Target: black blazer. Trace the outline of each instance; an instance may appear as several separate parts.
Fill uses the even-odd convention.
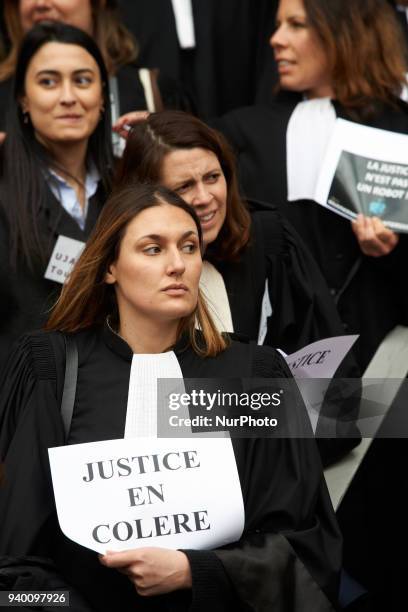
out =
[[[40,328],[45,322],[48,316],[48,311],[58,296],[62,285],[43,278],[48,262],[36,265],[35,271],[31,271],[24,263],[20,263],[15,271],[10,264],[9,251],[9,224],[0,205],[0,373],[9,353],[11,344],[23,333]],[[86,241],[94,226],[105,201],[105,192],[100,183],[96,193],[89,201],[88,212],[85,227],[83,231],[74,219],[64,209],[48,187],[46,204],[40,212],[40,230],[48,251],[50,255],[57,239],[61,235],[81,241]],[[2,202],[2,206],[12,205],[12,203]]]

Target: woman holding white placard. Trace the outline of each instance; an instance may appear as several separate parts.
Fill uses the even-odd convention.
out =
[[[407,323],[407,291],[400,288],[406,257],[405,239],[385,226],[379,218],[384,207],[381,203],[382,198],[374,198],[371,213],[378,217],[359,217],[352,223],[315,202],[315,189],[329,140],[338,119],[408,135],[408,106],[398,98],[407,69],[401,33],[391,8],[385,0],[281,0],[276,19],[277,27],[270,41],[278,68],[281,90],[275,103],[269,107],[250,107],[231,112],[215,124],[232,142],[239,154],[240,176],[245,196],[276,203],[299,232],[317,261],[335,300],[347,333],[361,333],[356,346],[356,353],[361,367],[365,369],[382,339],[397,324]],[[393,180],[379,176],[372,180]],[[373,183],[373,187],[381,188],[385,185]]]
[[[156,389],[157,377],[234,379],[253,376],[291,378],[285,363],[273,348],[238,343],[218,334],[199,290],[202,238],[200,223],[194,211],[173,192],[153,186],[129,186],[113,195],[104,209],[91,238],[64,288],[47,327],[49,331],[24,336],[12,357],[0,399],[0,451],[4,459],[5,483],[0,500],[0,553],[14,555],[45,555],[51,557],[68,582],[77,588],[97,611],[114,610],[120,597],[120,610],[245,610],[248,605],[260,610],[274,605],[283,610],[333,610],[329,599],[335,600],[340,559],[339,538],[313,439],[283,438],[234,439],[232,443],[245,509],[245,528],[241,539],[217,550],[170,550],[162,537],[160,548],[147,547],[103,555],[100,563],[95,553],[68,540],[57,525],[46,449],[65,444],[60,409],[65,363],[64,341],[61,331],[73,338],[78,350],[78,370],[72,422],[68,439],[69,445],[132,437],[137,457],[137,436],[151,437],[152,450],[158,429],[155,401],[151,401],[151,391]],[[299,406],[298,420],[307,436],[309,426],[303,406]],[[31,448],[30,470],[23,467],[22,449]],[[190,467],[197,464],[192,453],[184,457]],[[211,496],[211,482],[201,482]],[[164,461],[156,453],[157,471]],[[88,467],[88,481],[96,474]],[[99,474],[110,477],[101,466]]]
[[[2,286],[0,336],[0,371],[8,354],[11,342],[24,332],[39,328],[45,321],[48,310],[57,297],[71,261],[89,236],[110,189],[113,159],[110,143],[110,115],[108,77],[101,54],[92,39],[79,29],[63,24],[50,23],[36,26],[24,40],[17,60],[13,111],[10,116],[7,139],[1,149],[0,220],[0,277]],[[58,248],[52,259],[56,243]]]

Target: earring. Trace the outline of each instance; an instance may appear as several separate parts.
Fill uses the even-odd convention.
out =
[[[29,120],[29,116],[28,112],[23,112],[23,120],[24,124],[28,124]]]

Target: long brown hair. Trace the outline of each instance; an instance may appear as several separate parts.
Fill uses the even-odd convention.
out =
[[[309,24],[317,33],[326,51],[329,61],[335,98],[344,106],[363,118],[376,113],[379,103],[395,105],[396,100],[406,79],[407,65],[405,54],[405,43],[393,9],[385,0],[303,0]]]
[[[110,144],[111,124],[109,89],[109,79],[100,50],[92,38],[84,31],[64,23],[52,22],[37,24],[25,35],[19,50],[14,78],[13,104],[10,105],[7,124],[7,138],[0,152],[0,175],[2,187],[2,201],[0,205],[8,222],[9,256],[12,267],[16,269],[22,263],[35,272],[40,264],[42,268],[50,256],[50,244],[43,240],[42,231],[45,221],[42,211],[48,198],[45,177],[50,167],[56,171],[63,171],[64,167],[59,165],[49,150],[38,141],[33,123],[26,120],[21,105],[21,100],[25,94],[26,76],[32,59],[40,49],[52,42],[58,42],[68,46],[73,45],[79,46],[92,56],[98,67],[102,96],[99,103],[103,103],[99,121],[96,126],[93,133],[89,135],[86,159],[87,166],[95,165],[106,193],[111,190],[113,155]]]
[[[202,234],[199,220],[193,208],[187,204],[175,193],[163,187],[155,185],[128,184],[112,194],[105,206],[79,260],[72,271],[46,325],[46,329],[68,332],[74,332],[94,326],[103,324],[108,316],[118,320],[117,303],[113,286],[105,282],[105,277],[110,265],[118,259],[121,242],[129,223],[142,211],[152,207],[168,204],[182,209],[194,219],[202,245]],[[199,290],[197,307],[193,313],[180,320],[177,339],[186,331],[193,349],[203,357],[214,356],[226,348],[226,341],[218,331],[208,311],[204,298]],[[196,323],[203,334],[197,334]]]
[[[136,41],[133,36],[123,24],[120,19],[115,4],[106,0],[91,0],[91,4],[93,19],[93,36],[101,52],[109,74],[114,74],[120,66],[130,63],[136,59],[138,52]],[[6,31],[11,43],[11,47],[7,56],[0,65],[0,81],[6,80],[14,74],[19,47],[24,35],[19,15],[18,2],[14,0],[4,0],[4,19]]]
[[[235,158],[229,145],[222,134],[208,126],[196,117],[180,111],[164,111],[151,114],[148,118],[135,124],[129,134],[124,154],[118,168],[116,183],[122,185],[131,179],[143,182],[160,182],[164,156],[171,150],[201,148],[213,152],[217,158],[225,176],[227,187],[226,220],[217,238],[208,248],[214,259],[236,261],[240,253],[248,243],[250,235],[251,219],[246,206],[239,195]]]

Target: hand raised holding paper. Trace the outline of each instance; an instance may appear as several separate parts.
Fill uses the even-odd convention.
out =
[[[149,547],[119,552],[108,551],[105,555],[100,557],[100,562],[107,567],[117,569],[128,577],[134,585],[139,595],[146,596],[160,595],[180,589],[192,588],[191,568],[187,557],[182,551]]]
[[[389,254],[397,245],[399,241],[399,235],[387,228],[381,220],[377,217],[369,217],[359,214],[356,219],[352,223],[352,229],[359,243],[360,248],[364,255],[375,257],[380,257]]]

